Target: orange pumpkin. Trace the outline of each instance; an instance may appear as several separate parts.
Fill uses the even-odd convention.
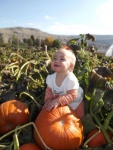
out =
[[[24,124],[28,122],[29,120],[30,115],[27,104],[18,100],[9,100],[5,102],[0,105],[0,134],[3,134],[8,132],[15,128],[17,126],[23,125]]]
[[[101,130],[100,132],[89,141],[87,145],[88,145],[89,148],[95,148],[100,147],[105,144],[107,144],[107,142],[105,138],[103,133],[102,132]],[[94,129],[90,131],[86,137],[86,141],[87,140],[100,130],[96,129]],[[111,136],[110,132],[107,132],[107,133],[109,137],[110,139],[111,137]]]
[[[74,110],[67,106],[62,106],[64,107],[59,107],[51,111],[47,111],[44,109],[40,112],[35,121],[35,124],[38,130],[40,135],[44,142],[47,146],[48,147],[54,150],[73,150],[78,149],[81,145],[83,141],[83,127],[82,123],[78,117],[77,116]],[[37,133],[36,134],[36,130],[34,130],[34,137],[38,145],[40,145],[42,149],[45,149]]]
[[[39,145],[37,145],[33,143],[27,143],[22,145],[21,145],[19,149],[20,150],[40,150],[38,146]]]

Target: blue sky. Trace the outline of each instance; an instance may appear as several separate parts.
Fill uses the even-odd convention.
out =
[[[108,34],[113,35],[113,0],[0,0],[0,28],[15,27],[25,27],[36,28],[48,33],[62,35],[74,35],[90,33],[91,34]]]

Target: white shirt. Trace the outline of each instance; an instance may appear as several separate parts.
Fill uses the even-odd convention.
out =
[[[53,95],[56,94],[62,95],[66,94],[68,90],[77,89],[78,91],[78,95],[77,97],[73,102],[69,103],[69,106],[73,109],[75,110],[81,102],[83,99],[83,91],[81,87],[80,88],[79,83],[76,77],[73,72],[70,72],[65,78],[62,83],[61,86],[57,86],[56,83],[56,73],[54,73],[50,75],[47,76],[46,81],[47,86],[51,88],[52,90]]]

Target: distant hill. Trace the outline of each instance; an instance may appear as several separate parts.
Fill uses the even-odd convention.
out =
[[[53,37],[54,39],[58,39],[57,38],[62,40],[64,41],[70,39],[68,36],[58,35],[50,34],[42,31],[38,29],[32,28],[15,27],[11,28],[0,28],[0,36],[2,36],[4,40],[4,42],[8,42],[9,38],[10,39],[15,35],[18,39],[22,41],[24,38],[30,38],[32,34],[35,38],[39,38],[44,39],[49,36]]]
[[[38,29],[32,28],[14,27],[12,28],[0,28],[0,36],[2,36],[4,40],[4,42],[8,42],[8,40],[12,38],[15,35],[18,39],[22,41],[25,38],[30,38],[32,34],[35,38],[39,38],[44,39],[49,36],[53,37],[53,39],[58,39],[62,41],[62,43],[65,43],[70,40],[70,39],[79,37],[79,35],[56,35],[47,33],[42,31]],[[110,45],[113,44],[113,35],[93,35],[96,37],[96,41],[92,43],[93,42],[88,42],[91,44],[99,48],[100,49],[105,49],[107,50]]]

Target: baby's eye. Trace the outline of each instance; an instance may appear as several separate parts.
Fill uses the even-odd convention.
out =
[[[53,60],[56,60],[56,57],[54,57]]]
[[[59,60],[64,61],[65,61],[65,58],[62,58]]]

